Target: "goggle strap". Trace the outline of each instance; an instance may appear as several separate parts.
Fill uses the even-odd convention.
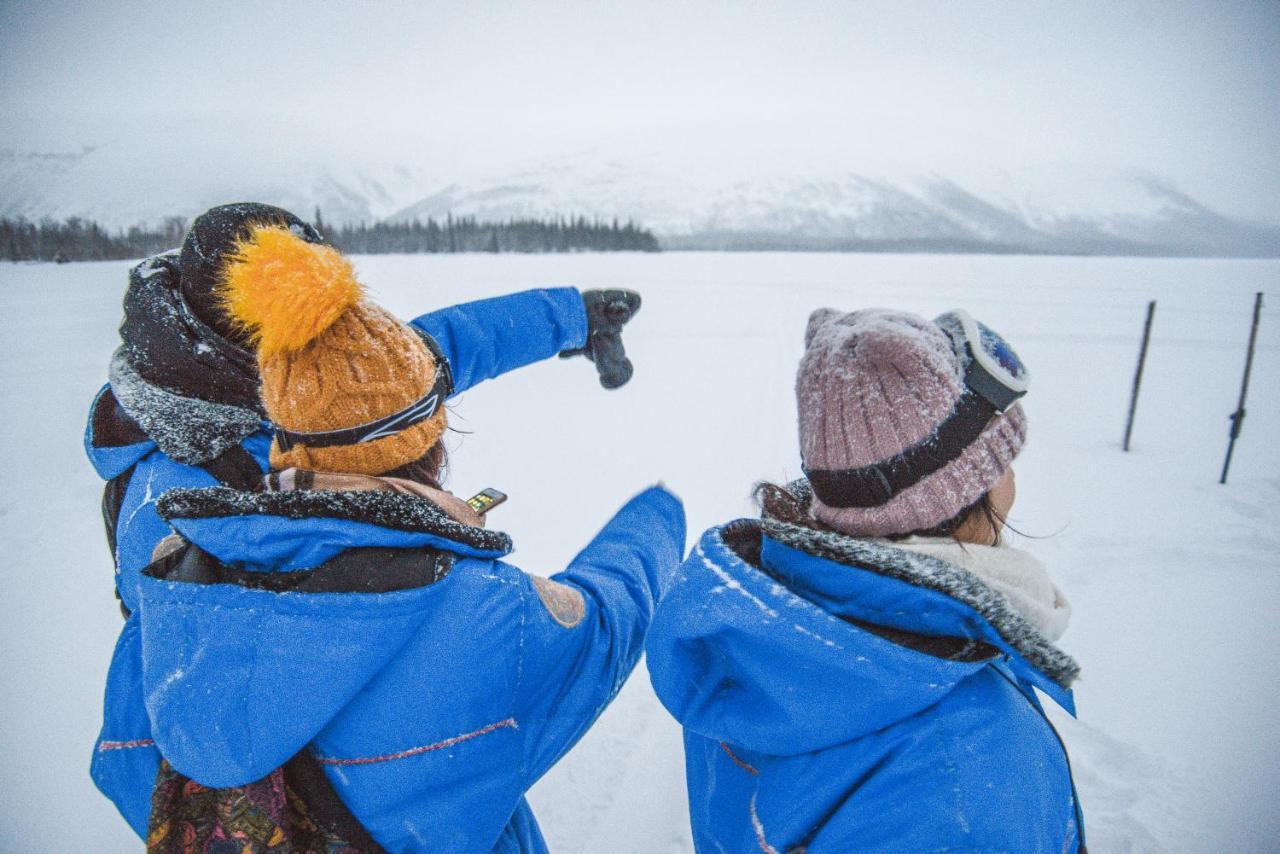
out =
[[[993,405],[979,394],[966,390],[951,414],[928,439],[888,459],[871,465],[841,470],[811,470],[806,466],[802,467],[818,499],[827,506],[837,508],[868,508],[882,505],[898,494],[955,460],[979,437],[997,411]]]
[[[354,445],[387,437],[408,429],[433,417],[447,397],[450,384],[447,372],[437,367],[433,384],[425,395],[399,411],[365,424],[338,430],[306,433],[275,426],[275,440],[280,451],[287,452],[296,445],[317,448]]]

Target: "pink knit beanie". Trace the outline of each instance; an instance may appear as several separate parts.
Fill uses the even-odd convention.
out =
[[[897,465],[903,453],[935,439],[939,429],[957,411],[966,390],[965,373],[969,356],[939,325],[908,313],[877,309],[842,313],[832,309],[819,309],[810,316],[796,386],[802,459],[817,492],[822,492],[816,473],[860,469],[877,464]],[[1019,403],[1000,414],[985,409],[978,417],[990,419],[956,456],[920,479],[871,506],[828,506],[815,494],[812,511],[816,519],[853,536],[884,536],[931,529],[955,517],[994,486],[1020,451],[1026,436],[1025,416]]]

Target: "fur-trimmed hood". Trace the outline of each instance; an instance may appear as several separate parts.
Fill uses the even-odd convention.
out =
[[[767,513],[761,523],[764,534],[782,544],[855,568],[869,570],[952,598],[975,612],[1005,643],[996,646],[1008,646],[1063,689],[1068,689],[1080,673],[1078,664],[1018,611],[1008,598],[976,575],[953,562],[923,553],[907,544],[900,548],[887,541],[856,538],[833,531],[822,531],[772,518]],[[899,629],[945,635],[958,626],[955,621],[945,621],[933,626],[915,615],[891,616],[883,624]],[[790,482],[786,488],[803,507],[810,505],[814,497],[806,479]],[[827,597],[815,589],[820,599]]]
[[[255,357],[217,334],[193,314],[182,298],[178,285],[175,252],[149,258],[132,269],[124,302],[125,314],[120,330],[122,343],[109,364],[109,381],[121,408],[165,454],[180,462],[196,465],[209,461],[263,427],[264,422],[258,398],[258,377]]]
[[[428,499],[391,492],[302,491],[258,493],[213,487],[170,490],[159,499],[157,511],[194,548],[161,555],[141,578],[142,683],[155,742],[176,769],[210,786],[240,785],[264,776],[307,744],[366,685],[388,667],[405,643],[431,621],[449,625],[441,611],[460,607],[453,568],[470,558],[490,559],[505,555],[512,547],[508,535],[458,523]],[[279,695],[307,699],[282,716],[274,704]],[[441,637],[442,651],[455,641]]]
[[[256,354],[223,337],[199,318],[182,295],[176,252],[149,257],[131,270],[124,301],[124,317],[120,328],[121,342],[131,365],[149,382],[183,396],[261,411],[258,391],[259,381]]]
[[[506,533],[462,524],[427,498],[393,492],[308,490],[280,492],[249,492],[223,487],[170,490],[160,497],[156,510],[180,535],[224,562],[248,567],[261,571],[294,571],[314,567],[348,549],[367,547],[435,547],[468,557],[495,558],[508,554],[513,546]]]
[[[109,384],[119,405],[157,447],[174,461],[192,465],[200,465],[218,456],[266,426],[262,418],[251,409],[183,396],[146,381],[128,361],[126,348],[122,347],[113,355],[109,369]]]
[[[705,737],[774,755],[793,755],[820,750],[864,736],[907,719],[937,703],[980,670],[995,663],[1073,712],[1069,686],[1079,670],[1075,662],[1043,637],[976,577],[943,561],[900,549],[768,520],[743,520],[709,530],[683,566],[647,641],[650,670],[660,700],[685,727]]]
[[[954,600],[959,607],[914,612],[879,606],[871,597],[860,598],[862,584],[839,572],[823,576],[789,575],[784,567],[777,568],[787,585],[835,613],[905,632],[963,638],[987,643],[1025,659],[1036,672],[1048,677],[1060,689],[1069,689],[1079,673],[1079,665],[1045,637],[1012,607],[1007,599],[967,570],[944,560],[880,542],[873,542],[766,519],[762,524],[763,534],[775,544],[861,572],[869,572]]]

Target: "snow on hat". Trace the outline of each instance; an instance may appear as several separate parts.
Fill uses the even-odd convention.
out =
[[[275,469],[295,467],[313,471],[382,474],[423,457],[440,439],[446,426],[439,365],[422,337],[366,298],[349,261],[333,247],[306,241],[287,228],[255,225],[229,255],[219,292],[227,314],[243,327],[257,349],[263,404],[278,432],[269,457]]]
[[[807,472],[857,469],[888,461],[932,438],[957,408],[966,389],[964,376],[969,354],[958,352],[951,336],[937,325],[913,314],[876,308],[847,313],[821,308],[810,315],[796,384],[801,452]],[[827,505],[815,494],[812,512],[818,520],[854,536],[888,536],[931,529],[954,518],[990,490],[1008,468],[1026,440],[1026,421],[1020,403],[997,415],[944,466],[874,506],[837,507]]]

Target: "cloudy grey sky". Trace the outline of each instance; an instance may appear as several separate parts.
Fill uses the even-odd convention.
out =
[[[651,150],[762,148],[799,158],[832,156],[944,173],[973,164],[1049,171],[1062,162],[1152,171],[1230,213],[1280,220],[1280,2],[883,2],[487,2],[135,2],[0,2],[0,148],[56,151],[168,129],[177,137],[217,139],[232,147],[294,146],[335,156],[354,153],[466,168],[593,147],[625,156]]]

